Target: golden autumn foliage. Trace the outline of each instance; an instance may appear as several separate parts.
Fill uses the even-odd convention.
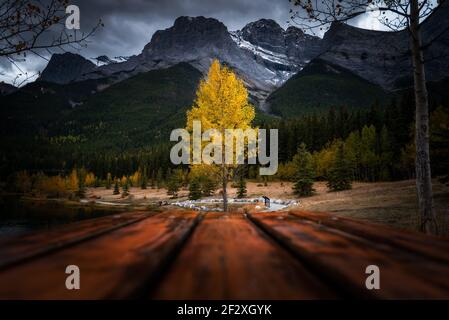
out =
[[[202,130],[205,131],[209,129],[218,129],[221,133],[226,129],[246,129],[251,127],[251,123],[255,116],[255,112],[254,108],[248,101],[248,93],[242,80],[237,77],[234,72],[225,66],[221,66],[218,60],[214,60],[210,68],[206,79],[202,80],[196,93],[196,99],[192,108],[187,114],[187,129],[192,130],[193,119],[201,121]]]
[[[84,183],[86,184],[84,185],[88,187],[92,187],[94,186],[96,182],[96,178],[94,174],[92,173],[87,173],[87,175],[86,175]]]
[[[35,185],[35,189],[37,193],[42,194],[53,197],[61,197],[67,195],[66,181],[63,177],[59,176],[54,176],[48,177],[44,175],[40,175],[36,179]]]
[[[197,164],[199,165],[194,165],[190,166],[190,171],[188,175],[188,180],[199,179],[206,176],[214,180],[215,181],[219,181],[220,173],[220,169],[218,166],[214,166],[203,164]]]
[[[142,176],[140,171],[136,171],[131,177],[130,175],[129,181],[131,185],[131,186],[135,187],[139,186],[139,185],[141,181]]]
[[[313,153],[313,158],[315,166],[315,172],[318,177],[326,177],[328,173],[328,171],[332,164],[335,158],[337,145],[338,144],[334,143],[328,146],[329,147],[324,148],[318,152]]]
[[[297,169],[293,161],[289,161],[291,162],[282,163],[279,165],[278,170],[276,174],[276,178],[280,179],[282,181],[293,181],[293,179],[297,170]]]
[[[73,169],[69,176],[67,177],[66,182],[66,186],[69,191],[77,191],[79,186],[79,181],[78,174],[76,169]]]
[[[196,98],[193,106],[191,110],[187,112],[187,130],[193,131],[193,121],[200,121],[202,133],[210,129],[215,129],[222,138],[222,158],[223,160],[224,145],[225,141],[224,137],[226,129],[240,129],[245,130],[251,127],[251,123],[255,116],[255,109],[248,101],[248,93],[242,80],[238,78],[234,72],[227,67],[220,64],[218,60],[214,60],[211,65],[207,75],[206,79],[202,80],[196,93]],[[209,166],[219,173],[219,178],[222,184],[224,211],[227,211],[227,195],[226,188],[230,173],[230,168],[236,166],[223,163],[220,170],[215,170],[216,166]],[[199,170],[199,167],[192,170]]]

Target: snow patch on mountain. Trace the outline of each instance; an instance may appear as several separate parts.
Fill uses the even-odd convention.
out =
[[[232,39],[241,49],[249,51],[255,56],[256,60],[263,60],[260,62],[265,62],[269,67],[264,68],[273,76],[264,80],[265,82],[276,87],[280,86],[294,74],[302,69],[302,67],[296,64],[284,54],[276,52],[274,52],[262,47],[251,43],[243,38],[240,31],[231,31],[229,33]]]
[[[231,31],[230,33],[231,37],[234,41],[240,48],[248,50],[255,54],[256,56],[260,57],[265,60],[282,65],[294,67],[291,63],[290,59],[284,54],[274,52],[253,44],[248,41],[244,40],[239,31]]]

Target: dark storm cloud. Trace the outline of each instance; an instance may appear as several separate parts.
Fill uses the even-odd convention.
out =
[[[270,0],[176,0],[169,1],[157,0],[132,0],[128,1],[108,0],[73,0],[72,3],[80,6],[82,28],[86,29],[92,26],[100,18],[104,21],[105,27],[95,35],[86,51],[89,55],[104,54],[113,56],[135,54],[139,53],[145,44],[149,42],[153,33],[157,30],[170,27],[178,16],[199,16],[214,17],[221,21],[231,30],[240,29],[249,22],[264,18],[273,18],[285,27],[285,23],[288,18],[289,0],[280,0],[276,1]]]
[[[112,57],[139,54],[143,48],[151,39],[154,32],[172,26],[175,19],[180,16],[203,16],[216,18],[221,21],[231,30],[240,29],[248,23],[263,18],[270,18],[275,20],[284,28],[288,26],[290,4],[288,0],[130,0],[126,1],[114,0],[71,0],[70,4],[79,5],[81,17],[81,27],[83,31],[89,31],[101,18],[104,23],[104,28],[100,28],[95,35],[91,37],[87,48],[83,48],[79,53],[88,58],[93,58],[103,54]],[[44,68],[47,61],[35,56],[27,58],[26,62],[16,64],[23,70],[33,73]],[[0,58],[0,80],[11,81],[19,71],[4,58]],[[355,24],[361,27],[373,27],[366,24],[366,20],[361,19]],[[40,53],[49,59],[49,55],[46,51]]]
[[[130,0],[126,1],[112,0],[73,0],[69,2],[79,6],[81,19],[81,29],[88,32],[101,18],[105,26],[98,31],[90,40],[87,48],[82,49],[79,53],[88,58],[92,58],[104,54],[110,57],[131,55],[140,53],[143,48],[150,40],[154,32],[172,26],[175,19],[180,16],[203,16],[216,18],[221,21],[231,30],[240,29],[248,23],[263,18],[270,18],[275,20],[285,28],[289,15],[290,3],[286,0],[169,0]],[[9,81],[13,78],[15,73],[20,72],[5,59],[0,59],[0,80]],[[40,58],[32,58],[23,63],[18,63],[21,69],[33,73],[45,67],[46,61]],[[49,57],[48,53],[43,51],[42,55]]]

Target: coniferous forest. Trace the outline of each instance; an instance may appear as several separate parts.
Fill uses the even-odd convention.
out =
[[[391,181],[414,178],[414,112],[410,95],[405,93],[393,99],[386,105],[374,104],[364,109],[350,110],[343,106],[330,108],[327,112],[311,113],[289,119],[283,119],[267,116],[256,116],[255,125],[261,128],[270,129],[275,128],[279,130],[279,172],[271,179],[294,181],[296,169],[293,159],[303,142],[313,158],[314,180],[327,180],[340,144],[344,147],[344,154],[350,168],[352,181]],[[44,134],[35,136],[33,141],[27,143],[28,147],[25,153],[20,146],[20,137],[2,140],[4,153],[2,158],[1,173],[2,179],[8,181],[8,186],[13,191],[18,172],[25,171],[30,175],[37,174],[49,176],[68,176],[74,169],[93,173],[98,184],[103,185],[109,176],[116,180],[131,176],[137,173],[149,182],[161,180],[168,181],[175,167],[168,158],[172,144],[167,142],[156,142],[150,145],[145,141],[135,141],[136,144],[148,145],[142,148],[124,147],[120,150],[106,148],[93,150],[88,143],[83,143],[79,137],[69,136],[48,137]],[[431,137],[433,174],[443,179],[448,173],[447,153],[449,112],[444,100],[432,103],[431,114]],[[246,171],[246,177],[250,179],[259,179],[257,167],[252,165]],[[119,134],[113,137],[119,143],[124,140]],[[131,132],[124,130],[123,134],[129,136]],[[164,129],[168,135],[169,128]]]

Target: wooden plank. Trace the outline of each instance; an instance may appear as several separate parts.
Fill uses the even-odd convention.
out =
[[[86,220],[61,226],[51,230],[37,232],[1,241],[0,244],[0,270],[10,266],[41,255],[50,253],[52,251],[84,241],[133,223],[140,221],[150,216],[155,213],[143,212],[128,212],[92,219]]]
[[[344,231],[370,240],[374,242],[383,243],[402,248],[409,251],[418,253],[427,257],[444,262],[449,263],[449,238],[437,237],[399,229],[379,224],[370,223],[338,215],[319,212],[295,211],[290,211],[291,214],[300,218],[308,220]]]
[[[449,265],[447,264],[424,258],[420,255],[374,242],[322,225],[310,221],[306,221],[286,213],[257,213],[248,215],[255,223],[285,246],[295,255],[335,288],[346,290],[355,297],[378,298],[415,298],[419,299],[438,298],[449,298]],[[365,270],[368,265],[375,265],[380,268],[381,280],[381,290],[367,290],[365,283],[367,276]],[[378,226],[371,226],[375,231]]]
[[[335,298],[335,294],[318,279],[311,275],[298,260],[291,256],[240,214],[208,213],[189,240],[180,254],[150,297],[158,299],[296,299]]]
[[[127,298],[138,297],[159,276],[161,271],[185,241],[199,221],[200,216],[197,212],[175,210],[161,213],[87,241],[54,252],[50,254],[4,270],[0,272],[0,299],[89,299],[112,298]],[[66,277],[65,270],[67,265],[76,265],[80,268],[81,276],[81,290],[67,290],[65,286]]]

